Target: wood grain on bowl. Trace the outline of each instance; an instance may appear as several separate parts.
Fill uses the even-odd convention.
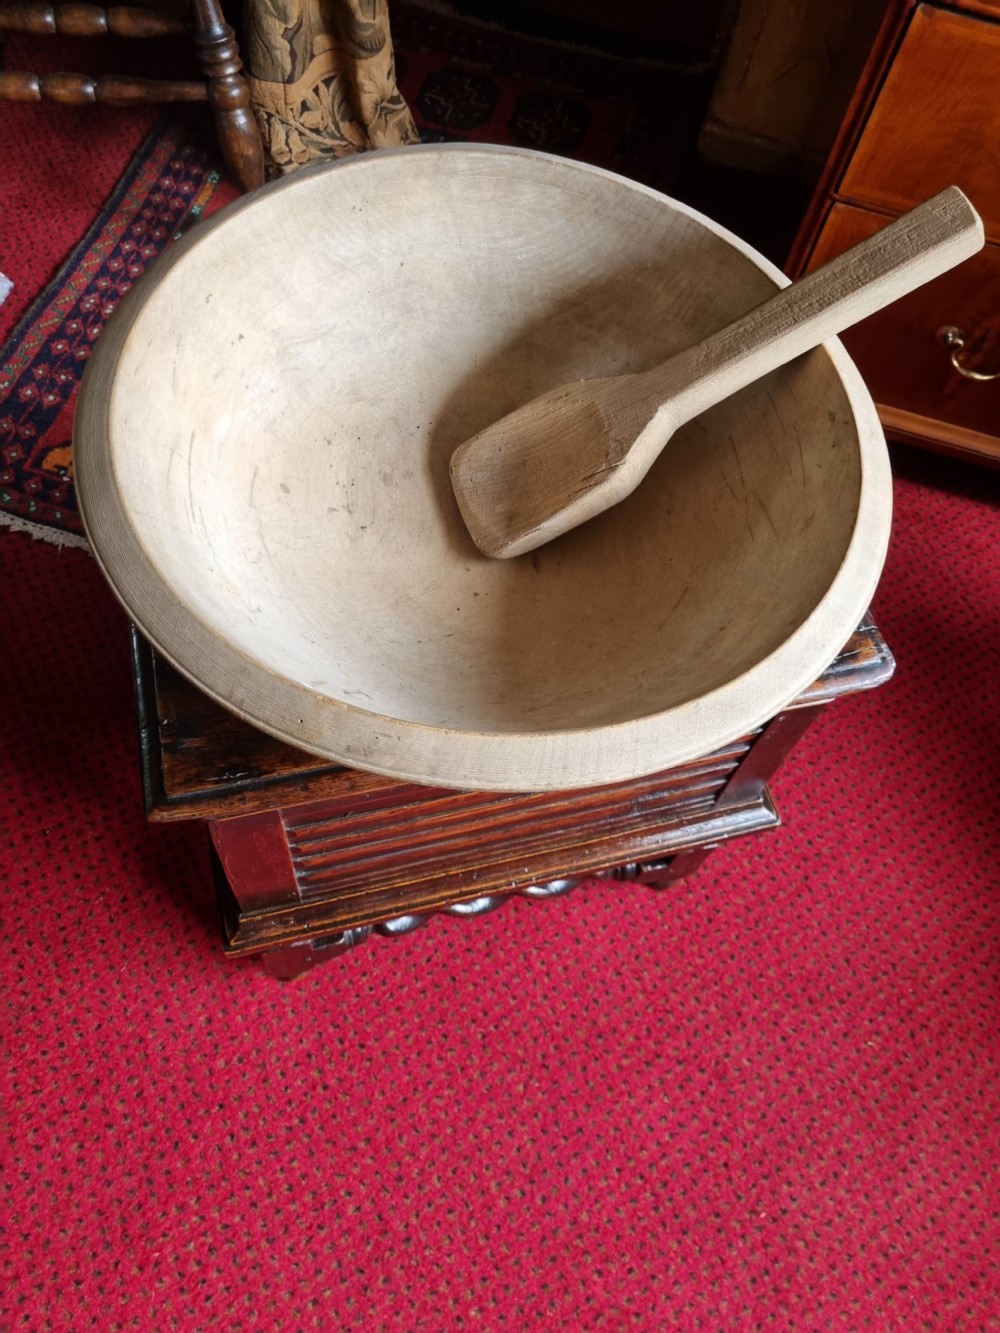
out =
[[[531,555],[500,562],[483,557],[467,533],[450,484],[448,461],[459,443],[522,402],[572,379],[642,371],[732,320],[783,286],[783,276],[743,243],[683,205],[608,172],[533,152],[485,146],[437,145],[389,151],[306,170],[243,199],[178,242],[121,304],[100,339],[81,391],[74,441],[81,509],[98,560],[129,614],[160,652],[208,695],[272,736],[348,766],[430,786],[497,791],[536,791],[597,785],[655,772],[710,752],[772,717],[820,675],[863,617],[879,577],[890,527],[890,478],[881,429],[869,396],[844,350],[834,341],[766,377],[684,426],[632,497]]]

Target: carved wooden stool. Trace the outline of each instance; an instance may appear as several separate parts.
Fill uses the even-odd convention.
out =
[[[224,19],[219,0],[186,0],[182,10],[125,5],[106,8],[84,3],[13,3],[0,7],[0,35],[13,32],[44,36],[55,35],[97,37],[151,38],[189,34],[205,80],[193,81],[63,73],[40,75],[0,69],[0,100],[38,101],[43,99],[74,105],[97,103],[124,105],[146,103],[207,101],[213,111],[224,160],[240,189],[248,192],[264,183],[264,157],[260,133],[250,105],[250,98],[233,29]]]
[[[770,723],[705,758],[644,779],[579,791],[521,795],[435,790],[347,768],[303,754],[249,726],[202,695],[133,634],[133,660],[139,708],[144,792],[148,818],[157,821],[205,819],[210,830],[224,948],[231,955],[260,953],[270,974],[288,979],[372,936],[398,936],[421,926],[437,911],[468,917],[495,909],[514,893],[537,899],[561,895],[585,878],[612,877],[664,888],[697,868],[714,847],[735,836],[773,828],[780,822],[766,785],[822,707],[839,697],[879,685],[891,676],[895,662],[873,622],[867,618],[828,670]]]

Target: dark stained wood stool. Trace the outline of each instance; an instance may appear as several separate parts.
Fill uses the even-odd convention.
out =
[[[493,910],[514,893],[537,899],[559,896],[584,879],[606,877],[664,888],[696,869],[715,846],[734,837],[773,828],[780,822],[766,785],[819,712],[835,699],[880,685],[891,676],[895,662],[875,625],[868,617],[824,675],[767,725],[702,759],[646,778],[587,790],[526,795],[436,790],[370,774],[308,756],[252,728],[202,695],[133,632],[133,662],[139,709],[143,784],[147,815],[152,821],[203,820],[208,824],[225,951],[232,955],[261,954],[270,974],[289,979],[371,937],[408,934],[440,911],[468,917]]]
[[[12,32],[43,36],[152,38],[189,35],[203,76],[203,81],[64,73],[36,74],[0,69],[0,100],[36,101],[47,100],[74,105],[101,103],[114,105],[207,101],[213,112],[224,161],[242,191],[253,190],[264,183],[264,155],[260,132],[250,104],[250,97],[234,32],[225,20],[219,0],[180,0],[180,4],[125,5],[106,8],[84,3],[16,3],[0,5],[0,36]]]

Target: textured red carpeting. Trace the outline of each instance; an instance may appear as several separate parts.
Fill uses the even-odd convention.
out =
[[[775,790],[787,824],[773,835],[720,850],[697,877],[669,893],[602,885],[547,904],[518,900],[481,921],[440,920],[401,942],[378,940],[290,985],[268,980],[253,963],[226,963],[217,941],[205,843],[194,827],[149,827],[141,815],[125,621],[87,554],[0,533],[3,604],[3,1035],[7,1067],[0,1327],[13,1330],[195,1330],[708,1329],[982,1330],[1000,1327],[1000,865],[998,856],[1000,496],[997,475],[914,455],[899,455],[893,547],[874,609],[900,664],[892,684],[829,709],[783,770]]]
[[[582,1328],[987,1330],[1000,1323],[1000,1010],[997,818],[997,498],[910,478],[898,480],[896,534],[876,610],[901,664],[891,686],[832,708],[794,754],[776,788],[787,825],[770,837],[721,850],[698,877],[667,895],[634,888],[585,888],[554,904],[515,902],[483,921],[441,920],[402,942],[377,941],[288,985],[222,958],[215,933],[205,845],[193,828],[146,826],[139,805],[125,622],[88,556],[7,533],[2,542],[9,649],[5,661],[5,1043],[8,1054],[5,1327],[29,1330]]]

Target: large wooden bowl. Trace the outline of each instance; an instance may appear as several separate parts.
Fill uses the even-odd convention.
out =
[[[240,201],[178,242],[125,299],[100,339],[82,389],[75,434],[77,480],[87,531],[104,572],[129,613],[161,652],[210,695],[268,733],[346,764],[437,786],[535,791],[624,780],[705,754],[774,715],[827,667],[866,610],[883,563],[889,526],[890,480],[883,437],[870,398],[841,344],[833,341],[685,427],[631,499],[532,555],[501,562],[480,555],[465,531],[449,485],[448,456],[467,435],[560,381],[646,368],[763,300],[786,279],[749,247],[690,209],[611,173],[529,151],[449,144],[384,152],[306,171]]]

